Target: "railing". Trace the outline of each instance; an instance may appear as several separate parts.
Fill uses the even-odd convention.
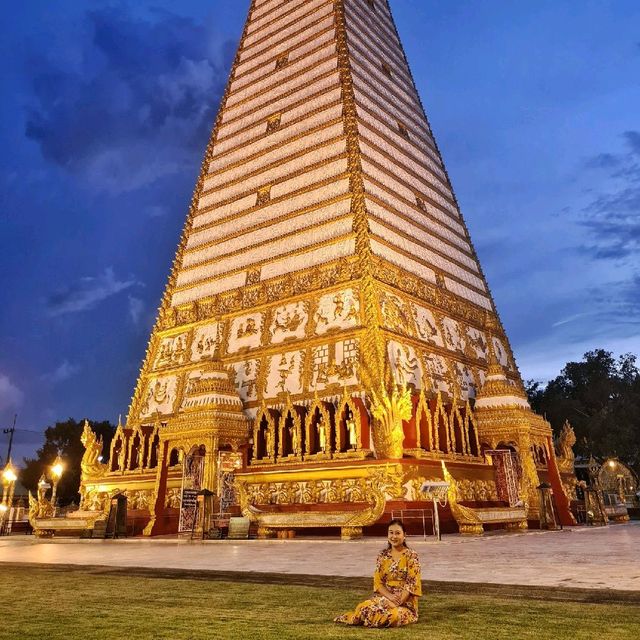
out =
[[[410,521],[417,522],[422,524],[423,539],[426,541],[427,537],[427,522],[429,522],[431,527],[431,532],[429,535],[437,536],[436,528],[434,522],[434,514],[432,509],[402,509],[398,510],[392,510],[391,515],[392,519],[398,518],[402,520],[402,522],[408,525]]]

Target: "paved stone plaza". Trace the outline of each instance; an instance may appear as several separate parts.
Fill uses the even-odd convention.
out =
[[[600,528],[592,527],[573,528],[555,532],[499,533],[478,538],[464,538],[457,535],[445,536],[442,542],[413,537],[408,543],[419,552],[423,565],[423,580],[441,581],[640,591],[640,562],[637,557],[640,546],[640,521]],[[336,539],[318,539],[219,541],[195,542],[171,539],[129,539],[110,541],[61,539],[37,540],[31,537],[15,536],[0,539],[0,563],[34,563],[229,571],[365,577],[372,574],[375,554],[384,544],[383,538],[370,538],[353,542],[343,542]]]

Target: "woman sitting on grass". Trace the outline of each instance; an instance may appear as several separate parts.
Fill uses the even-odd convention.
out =
[[[422,595],[421,588],[421,568],[417,553],[407,547],[405,542],[406,534],[404,525],[401,520],[395,519],[390,522],[388,529],[388,547],[378,555],[374,577],[374,595],[369,599],[357,605],[354,611],[338,616],[334,622],[350,625],[362,625],[368,627],[395,627],[415,623],[418,618],[418,597]]]

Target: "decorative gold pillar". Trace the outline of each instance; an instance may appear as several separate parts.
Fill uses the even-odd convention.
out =
[[[207,450],[205,456],[205,464],[203,489],[207,489],[217,494],[218,459],[219,441],[219,435],[215,435],[209,438],[208,437]]]
[[[540,513],[540,505],[539,494],[537,488],[540,482],[535,463],[531,450],[531,441],[529,431],[520,433],[517,441],[523,473],[521,484],[522,494],[527,504],[527,518],[530,520],[538,520]]]

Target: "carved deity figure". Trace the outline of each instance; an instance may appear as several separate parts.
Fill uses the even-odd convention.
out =
[[[345,302],[343,298],[339,293],[331,300],[334,304],[334,319],[341,317],[344,311],[344,306]]]
[[[237,331],[236,336],[238,339],[249,335],[254,335],[258,333],[258,329],[256,326],[256,322],[254,318],[250,317],[246,321],[245,325],[240,325]]]
[[[434,354],[426,356],[424,361],[431,378],[434,390],[435,391],[446,391],[450,388],[447,379],[449,377],[446,362],[441,356],[433,355]]]
[[[566,420],[563,427],[557,442],[557,460],[560,471],[569,472],[573,472],[575,455],[572,448],[576,442],[576,437],[573,429],[568,420]]]
[[[295,366],[295,360],[293,355],[288,363],[287,360],[286,355],[283,354],[280,361],[278,369],[280,380],[277,386],[283,392],[285,391],[287,380],[288,378],[294,370]]]
[[[326,426],[323,422],[323,418],[320,414],[316,427],[318,435],[318,447],[320,452],[326,453],[327,447],[327,441]]]
[[[405,384],[408,382],[414,382],[419,379],[420,365],[418,358],[414,355],[412,356],[409,348],[403,345],[397,348],[396,353],[396,370],[400,380],[400,384]]]
[[[270,458],[273,454],[273,439],[271,429],[267,428],[264,435],[265,439],[265,456]]]
[[[179,336],[176,341],[174,349],[173,360],[175,362],[180,362],[186,350],[186,343],[183,337]]]
[[[295,333],[305,319],[304,315],[301,315],[297,307],[292,312],[286,308],[277,311],[274,321],[273,334],[277,331],[288,333]]]
[[[181,502],[181,490],[178,488],[171,488],[167,493],[165,499],[165,507],[170,508],[180,508]]]
[[[318,503],[322,502],[322,494],[324,490],[324,483],[320,480],[307,482],[304,488],[302,493],[303,501],[306,503]]]
[[[165,380],[164,385],[160,380],[156,380],[155,383],[150,386],[147,392],[145,400],[143,404],[141,414],[146,415],[150,412],[152,402],[156,405],[162,405],[167,400],[169,395],[168,390],[169,382]]]
[[[483,359],[486,359],[487,345],[486,341],[484,337],[480,332],[469,330],[467,333],[471,347],[475,350],[476,356]]]
[[[230,368],[229,371],[233,379],[237,390],[243,401],[257,398],[257,390],[258,376],[260,368],[260,361],[256,360],[249,360],[241,364],[236,368]]]
[[[104,496],[97,491],[93,491],[90,493],[90,497],[88,501],[88,510],[93,511],[102,511],[104,504]]]
[[[349,409],[347,410],[346,423],[348,444],[351,449],[355,449],[357,446],[357,442],[356,423],[352,411]]]
[[[496,338],[494,338],[493,341],[494,350],[496,358],[500,364],[505,365],[507,364],[508,360],[507,356],[504,350],[500,341]]]
[[[299,452],[299,443],[298,432],[294,424],[289,427],[290,436],[292,445],[292,453],[296,456]]]
[[[393,330],[397,330],[407,335],[413,335],[413,323],[410,315],[402,301],[394,296],[386,296],[383,303],[383,310],[386,320]]]
[[[209,354],[218,344],[218,339],[210,336],[206,336],[202,335],[199,340],[196,347],[199,355]]]
[[[428,340],[432,339],[438,335],[438,331],[435,325],[430,321],[429,317],[424,316],[421,323],[417,323],[419,334],[424,338]]]
[[[328,384],[335,378],[336,380],[335,385],[348,380],[354,376],[355,372],[354,362],[351,360],[345,360],[340,363],[336,363],[334,359],[329,363],[319,363],[317,369],[316,383],[321,384]]]
[[[458,350],[464,353],[464,348],[465,344],[460,333],[459,327],[455,321],[451,321],[451,322],[444,324],[445,337],[447,344],[450,348],[454,350]]]
[[[118,469],[122,471],[126,470],[125,469],[125,465],[126,451],[125,447],[124,442],[121,442],[121,447],[118,454]]]

